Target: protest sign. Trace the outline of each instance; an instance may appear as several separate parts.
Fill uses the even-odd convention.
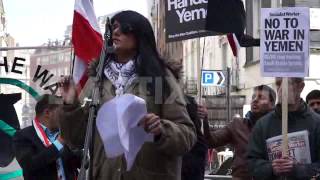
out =
[[[166,42],[170,42],[189,39],[193,38],[202,37],[215,34],[212,32],[205,30],[206,19],[207,13],[207,8],[208,0],[166,0],[165,3],[166,11],[165,22]]]
[[[310,13],[309,8],[299,7],[290,7],[286,8],[261,8],[261,20],[260,51],[260,55],[261,63],[260,61],[261,72],[263,77],[283,77],[282,88],[282,154],[287,156],[288,150],[288,77],[306,77],[309,73],[309,47],[310,41],[309,37],[310,25]]]
[[[309,41],[310,21],[309,8],[299,7],[291,7],[289,8],[262,8],[261,13],[261,40],[260,42],[261,46],[260,50],[261,68],[262,76],[267,77],[304,77],[308,76],[309,62],[309,47],[310,39]]]

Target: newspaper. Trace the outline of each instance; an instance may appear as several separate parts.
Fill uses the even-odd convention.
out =
[[[303,164],[307,164],[311,163],[310,147],[309,144],[308,132],[309,131],[305,130],[304,131],[300,131],[291,133],[288,133],[288,146],[289,156],[291,157],[299,163]],[[268,156],[270,161],[274,160],[275,159],[280,159],[282,155],[282,135],[280,135],[268,139],[266,140]]]

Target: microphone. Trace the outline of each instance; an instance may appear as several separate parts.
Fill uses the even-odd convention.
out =
[[[111,22],[108,16],[107,21],[105,25],[105,31],[104,38],[106,42],[105,45],[106,43],[106,52],[109,53],[113,53],[114,51],[112,36],[112,27]]]

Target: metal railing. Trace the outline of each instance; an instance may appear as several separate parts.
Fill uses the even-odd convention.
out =
[[[17,50],[23,50],[38,49],[68,49],[73,47],[68,45],[66,46],[60,46],[62,45],[54,46],[50,46],[46,45],[44,46],[32,46],[16,47],[0,47],[0,51],[4,51]]]
[[[231,180],[232,178],[232,176],[218,175],[205,175],[205,176],[204,180]]]

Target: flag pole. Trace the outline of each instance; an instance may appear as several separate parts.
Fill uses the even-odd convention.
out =
[[[75,58],[76,56],[72,47],[70,57],[71,61],[70,66],[70,74],[73,75],[75,62]]]
[[[204,60],[205,49],[206,43],[206,38],[204,37],[203,45],[202,54],[200,66],[199,78],[200,76],[199,80],[200,78],[199,93],[199,104],[202,105],[203,105],[202,100],[201,102],[203,93],[201,83],[201,77],[202,73],[201,72],[203,68]]]

